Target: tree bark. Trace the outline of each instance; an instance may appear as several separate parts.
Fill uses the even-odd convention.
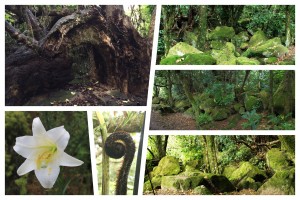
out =
[[[203,5],[199,6],[198,16],[199,18],[199,28],[197,42],[196,47],[200,50],[205,50],[206,37],[207,25],[207,5]]]
[[[273,99],[273,78],[274,80],[273,76],[274,78],[273,72],[271,69],[269,72],[269,91],[270,89],[269,94],[270,92],[269,98],[270,96],[269,101],[269,112],[272,114],[274,114],[274,110]]]
[[[286,32],[285,45],[286,47],[290,47],[289,46],[291,42],[291,35],[290,26],[291,20],[290,7],[292,6],[286,5],[285,8],[285,18],[286,16],[285,23],[285,34]]]

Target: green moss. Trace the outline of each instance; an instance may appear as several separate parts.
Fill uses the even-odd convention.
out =
[[[210,47],[213,49],[220,50],[224,48],[225,44],[225,42],[224,41],[214,40],[210,42]]]
[[[184,42],[180,42],[175,45],[176,46],[171,47],[169,51],[167,56],[165,57],[176,56],[182,56],[186,54],[199,54],[204,53],[194,47]]]
[[[241,162],[240,165],[241,166],[237,169],[230,175],[229,180],[235,183],[237,183],[241,180],[245,178],[251,178],[255,180],[262,180],[266,178],[266,176],[265,172],[261,170],[257,167],[253,165],[249,162]]]
[[[249,44],[244,42],[245,43],[241,43],[240,48],[241,49],[243,50],[248,48]]]
[[[265,42],[266,40],[267,42],[267,37],[265,35],[263,31],[259,30],[260,31],[255,32],[253,36],[250,38],[249,45],[250,47],[257,46]]]
[[[249,59],[251,58],[243,57],[239,57],[236,59],[236,63],[239,65],[260,65],[260,63],[257,59],[253,58]]]
[[[256,109],[256,110],[260,108],[261,106],[261,102],[258,98],[254,96],[246,95],[245,102],[244,100],[245,105],[245,109],[248,111],[250,111],[254,109]]]
[[[218,65],[235,65],[236,63],[235,51],[235,47],[232,43],[228,42],[227,41],[223,49],[219,50],[212,50],[211,54],[214,59],[216,59]]]
[[[235,46],[241,46],[241,44],[249,40],[249,36],[247,32],[245,31],[243,31],[233,37],[233,39],[232,39]]]
[[[162,176],[155,176],[157,177],[153,177],[151,180],[153,188],[154,189],[156,189],[160,187],[161,185]],[[149,180],[145,182],[144,185],[143,191],[152,191],[152,189],[151,185],[150,180]]]
[[[259,94],[259,98],[261,99],[263,106],[264,110],[267,110],[268,109],[269,99],[269,93],[264,90],[262,90]]]
[[[186,176],[163,176],[162,179],[161,186],[162,190],[174,191],[181,190],[187,191],[188,190],[193,189],[198,186],[202,181],[203,183],[203,176],[190,176],[192,177]]]
[[[169,156],[165,156],[160,160],[158,165],[157,167],[153,169],[153,172],[154,176],[163,175],[161,176],[171,175],[175,175],[179,173],[180,171],[180,166],[178,161],[175,157]]]
[[[276,172],[287,168],[289,166],[289,162],[287,161],[287,157],[285,153],[277,148],[273,148],[269,150],[266,155],[266,160],[268,167],[269,167]]]
[[[216,104],[213,99],[214,98],[209,98],[205,100],[200,104],[200,109],[207,111],[205,110],[210,109],[216,106]]]
[[[228,110],[227,110],[224,108],[215,108],[214,110],[213,108],[211,115],[214,121],[220,121],[228,118]]]
[[[225,166],[225,167],[222,174],[228,178],[229,179],[232,174],[236,169],[237,171],[237,166],[229,165]]]
[[[160,102],[160,98],[158,97],[153,97],[152,102],[152,104],[159,104]]]
[[[276,57],[270,57],[268,58],[261,58],[261,62],[264,64],[273,64],[277,62],[278,60],[278,58]]]
[[[194,112],[192,107],[191,107],[185,111],[184,114],[189,115],[187,116],[192,116],[193,117],[194,116]]]
[[[280,171],[276,172],[272,177],[261,186],[258,190],[259,193],[265,195],[295,195],[295,168],[289,168],[291,169],[287,169]]]
[[[191,105],[189,101],[185,100],[178,100],[180,101],[176,101],[175,104],[175,108],[180,111],[183,111],[190,107],[191,107]]]
[[[233,106],[235,111],[238,112],[239,112],[240,109],[243,105],[240,103],[235,103],[237,104],[233,104],[235,105]]]
[[[222,40],[227,41],[233,38],[235,34],[235,32],[233,28],[232,27],[222,26],[217,26],[215,29],[208,34],[208,39],[211,40]]]
[[[213,193],[203,185],[199,185],[201,186],[197,186],[195,189],[194,187],[193,194],[200,195],[210,195]]]
[[[184,34],[183,41],[190,45],[194,47],[196,47],[197,37],[198,36],[194,33],[189,31],[185,31]]]
[[[168,56],[160,61],[160,65],[212,65],[216,64],[216,60],[209,54],[202,53],[198,54],[186,54],[182,56]]]

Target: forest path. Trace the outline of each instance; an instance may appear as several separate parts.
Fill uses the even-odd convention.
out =
[[[49,91],[47,94],[38,95],[31,98],[26,104],[28,106],[141,106],[145,106],[147,97],[145,93],[144,96],[125,95],[118,90],[105,85],[99,84],[99,82],[86,82],[82,82],[70,83],[61,89]]]
[[[193,118],[182,113],[170,113],[163,115],[156,111],[152,111],[151,113],[150,130],[197,130],[195,121]]]

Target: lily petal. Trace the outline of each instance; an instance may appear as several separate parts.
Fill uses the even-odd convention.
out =
[[[22,165],[18,168],[17,173],[20,177],[21,176],[35,169],[36,167],[34,160],[28,159],[26,159]]]
[[[68,166],[73,167],[82,165],[84,162],[73,157],[64,152],[62,152],[60,159],[60,165],[63,166]]]
[[[69,133],[65,130],[64,126],[59,126],[61,127],[57,127],[50,130],[46,132],[47,137],[49,137],[57,146],[58,147],[62,150],[64,150],[66,147],[68,143],[70,137]]]
[[[16,138],[16,143],[14,147],[13,148],[17,153],[26,158],[27,158],[35,151],[37,147],[43,146],[47,146],[49,143],[45,138],[30,136],[22,136]]]
[[[34,118],[32,125],[32,128],[33,136],[42,135],[40,134],[45,134],[46,132],[46,131],[39,117],[35,118]]]
[[[37,169],[35,170],[35,174],[37,178],[41,184],[44,188],[52,188],[56,181],[58,177],[60,170],[59,165],[56,164],[58,163],[52,162],[54,163],[49,164],[47,168],[43,168]]]

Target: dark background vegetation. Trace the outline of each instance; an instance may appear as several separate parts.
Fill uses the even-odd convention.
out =
[[[38,111],[34,112],[21,112],[7,111],[5,114],[5,194],[10,194],[15,195],[20,194],[24,195],[31,194],[63,194],[86,195],[93,195],[93,190],[90,153],[87,118],[87,112],[42,112]],[[16,137],[27,135],[32,135],[32,122],[35,117],[40,117],[41,120],[46,130],[47,131],[53,128],[64,125],[65,129],[70,133],[70,139],[68,145],[65,150],[66,153],[84,162],[83,165],[76,167],[66,167],[60,166],[60,173],[57,180],[52,189],[44,189],[40,184],[35,176],[34,171],[32,171],[25,175],[19,177],[16,172],[18,168],[25,160],[22,156],[18,155],[13,149]]]

